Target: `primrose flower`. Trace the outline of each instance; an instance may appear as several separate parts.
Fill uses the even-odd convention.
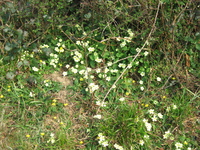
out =
[[[95,61],[99,63],[102,62],[102,59],[101,59],[97,57],[95,60]]]
[[[109,81],[111,80],[111,77],[106,77],[106,80]]]
[[[177,109],[177,107],[174,103],[173,105],[173,109]]]
[[[108,142],[109,141],[104,141],[100,144],[104,147],[107,147],[109,145]]]
[[[143,72],[140,73],[141,76],[145,76],[145,73]]]
[[[31,91],[29,95],[31,97],[35,96],[35,93],[34,95]]]
[[[157,121],[157,118],[155,114],[151,119],[153,120],[151,121]]]
[[[154,109],[151,109],[149,110],[148,111],[149,114],[154,114]]]
[[[168,129],[168,132],[167,130],[163,136],[164,139],[168,139],[171,135],[172,137],[172,135]]]
[[[162,117],[164,116],[160,113],[157,114],[160,119],[164,118]]]
[[[95,50],[94,47],[89,47],[88,50],[89,52],[93,52]]]
[[[144,141],[142,140],[140,140],[139,143],[142,147],[144,145]]]
[[[66,67],[67,69],[71,66],[67,64],[65,67]]]
[[[160,77],[159,77],[157,77],[157,81],[159,81],[160,83],[161,79]]]
[[[107,65],[107,66],[111,66],[112,64],[112,62],[108,62]]]
[[[100,115],[94,115],[93,118],[100,119],[103,117]]]
[[[139,84],[143,84],[143,81],[141,80],[140,79]]]
[[[120,63],[119,63],[118,67],[123,68],[127,67],[126,66],[126,64]]]
[[[145,51],[144,54],[144,56],[146,56],[150,53],[146,51]]]
[[[78,71],[76,68],[72,67],[71,70],[72,72],[76,74]]]
[[[76,41],[77,46],[78,45],[81,45],[81,42],[80,41]]]
[[[181,149],[183,146],[184,145],[178,142],[175,144],[176,149]]]
[[[121,102],[125,100],[125,99],[126,98],[122,97],[119,99]]]
[[[119,150],[123,150],[123,147],[117,144],[114,144],[115,149]]]
[[[90,93],[92,93],[96,90],[98,90],[99,86],[94,84],[95,83],[90,83],[89,85],[89,89]]]
[[[36,67],[32,67],[32,70],[36,72],[40,70]]]
[[[151,131],[152,126],[151,123],[147,123],[149,122],[145,123],[145,124],[147,131]]]
[[[62,73],[64,77],[65,76],[67,75],[67,72],[66,71]]]
[[[139,88],[141,89],[139,90],[144,91],[144,87],[143,86]]]
[[[126,44],[125,40],[124,43],[123,41],[120,45],[120,47],[124,47]]]
[[[51,142],[52,144],[56,142],[55,141],[54,135],[55,137],[54,133],[51,133],[50,135],[50,139],[46,142],[48,143]]]
[[[79,62],[80,60],[80,58],[76,56],[73,56],[73,58],[75,62]]]

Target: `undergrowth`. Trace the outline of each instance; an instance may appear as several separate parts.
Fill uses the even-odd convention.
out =
[[[108,1],[104,0],[82,1],[71,0],[54,2],[46,0],[40,1],[26,0],[28,1],[0,1],[1,16],[0,21],[1,26],[0,39],[1,45],[0,58],[1,79],[0,94],[0,149],[11,149],[37,150],[46,149],[83,149],[94,150],[99,149],[138,150],[173,149],[194,150],[198,149],[200,142],[199,94],[200,74],[198,65],[200,57],[199,52],[200,46],[198,3],[189,0],[177,1],[172,2],[167,0],[155,1],[142,1],[126,0]]]

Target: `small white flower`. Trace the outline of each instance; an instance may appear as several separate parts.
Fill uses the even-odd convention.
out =
[[[35,93],[34,95],[31,91],[29,95],[31,97],[35,96]]]
[[[117,69],[113,69],[109,71],[112,73],[117,73],[119,71]]]
[[[146,123],[149,121],[147,119],[143,119],[143,122]]]
[[[36,67],[32,67],[32,70],[37,72],[38,71],[40,70]]]
[[[76,56],[73,56],[73,58],[75,62],[79,62],[80,60],[80,58]]]
[[[159,77],[157,77],[157,81],[160,82],[161,80],[161,78]]]
[[[144,87],[143,86],[139,88],[141,89],[139,90],[144,91]]]
[[[79,74],[82,75],[85,73],[85,69],[84,71],[83,69],[79,71]]]
[[[59,47],[61,46],[61,43],[59,43],[55,44]]]
[[[120,63],[119,63],[118,67],[123,68],[127,67],[126,66],[126,64]]]
[[[187,149],[188,150],[192,150],[189,146]]]
[[[94,116],[93,117],[93,118],[100,119],[103,117],[100,115],[96,115]]]
[[[77,46],[78,45],[81,45],[81,42],[80,41],[76,41]]]
[[[143,72],[140,73],[141,76],[145,76],[145,73]]]
[[[157,114],[160,119],[164,118],[162,117],[164,116],[160,113]]]
[[[156,106],[158,103],[158,101],[154,100],[153,102]]]
[[[144,141],[142,139],[141,141],[140,139],[139,144],[143,146],[144,145]]]
[[[146,122],[145,124],[147,131],[151,131],[152,126],[151,123]]]
[[[96,58],[95,61],[99,63],[102,62],[102,59],[98,58]]]
[[[94,47],[89,47],[88,50],[89,52],[93,52],[95,50]]]
[[[138,65],[139,65],[139,61],[136,61],[135,64]]]
[[[151,109],[149,110],[148,111],[149,114],[154,114],[154,109]]]
[[[108,66],[112,66],[112,62],[108,62],[107,65]]]
[[[122,97],[118,100],[122,102],[123,101],[125,101],[125,99],[126,98]]]
[[[136,52],[139,52],[140,50],[140,48],[136,48]]]
[[[90,93],[93,93],[94,91],[99,89],[99,86],[94,84],[95,83],[90,83],[89,86]]]
[[[144,56],[146,56],[150,53],[146,51],[145,51],[144,54]]]
[[[66,71],[62,73],[64,77],[65,76],[67,75],[67,72]]]
[[[184,145],[178,142],[175,144],[176,149],[182,148],[183,146]]]
[[[104,141],[101,143],[103,147],[107,147],[109,145],[108,142],[109,141]]]
[[[100,67],[99,69],[98,67],[96,70],[96,73],[100,73],[101,71]]]
[[[123,147],[117,144],[114,144],[114,147],[118,150],[123,150]]]
[[[126,67],[129,69],[132,68],[132,64],[130,64]]]
[[[175,104],[171,107],[173,107],[173,109],[177,109],[177,106]]]
[[[125,40],[124,43],[123,41],[120,45],[120,47],[124,47],[126,44]]]
[[[155,114],[152,118],[151,118],[153,122],[157,121],[157,118]]]
[[[143,81],[141,80],[140,79],[139,84],[143,84]]]
[[[168,132],[167,130],[163,136],[164,139],[167,139],[172,135],[168,129]]]
[[[72,67],[71,70],[72,72],[76,74],[78,71],[76,68]]]
[[[106,77],[106,80],[109,81],[111,80],[111,77]]]
[[[168,112],[169,112],[171,108],[168,106],[166,110]]]

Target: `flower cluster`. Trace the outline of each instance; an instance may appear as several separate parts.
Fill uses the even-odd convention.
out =
[[[80,52],[76,51],[75,52],[71,52],[71,56],[73,56],[73,60],[76,62],[80,62],[81,58],[82,58],[82,54]]]
[[[56,49],[54,49],[55,51],[60,53],[64,52],[65,46],[65,45],[61,43],[62,41],[62,39],[59,39],[59,41],[56,45],[58,46],[54,48]]]
[[[143,121],[145,124],[147,131],[151,131],[152,126],[151,123],[149,123],[147,119],[143,119]]]
[[[50,65],[54,67],[55,69],[57,66],[57,62],[58,64],[59,58],[57,54],[55,54],[51,53],[50,55],[50,59],[49,62],[50,60]]]
[[[94,83],[90,83],[88,87],[89,88],[89,92],[92,93],[100,88],[99,87],[99,86]]]
[[[97,139],[98,139],[98,143],[104,147],[107,147],[109,145],[107,139],[106,141],[106,137],[101,133],[99,133]]]
[[[123,147],[117,144],[114,144],[114,148],[118,150],[124,150]]]
[[[163,117],[164,116],[160,113],[157,113],[153,110],[155,109],[149,109],[148,112],[150,114],[152,121],[155,121],[153,122],[157,121],[158,118],[162,119]]]
[[[54,133],[51,133],[50,135],[50,139],[46,142],[48,143],[52,142],[50,143],[53,144],[55,143],[55,137]]]

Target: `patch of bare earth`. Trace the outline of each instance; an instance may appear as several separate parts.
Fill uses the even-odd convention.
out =
[[[81,107],[77,108],[76,105],[77,105],[75,101],[73,100],[76,96],[76,93],[74,97],[74,95],[73,91],[67,90],[67,87],[72,85],[72,80],[71,80],[65,76],[63,76],[61,72],[54,72],[54,73],[46,75],[44,75],[44,78],[53,81],[58,82],[64,87],[58,92],[53,94],[53,96],[57,101],[58,99],[58,103],[68,104],[67,106],[63,107],[64,111],[68,114],[68,117],[65,118],[70,120],[72,123],[70,130],[72,133],[72,137],[73,135],[77,136],[75,138],[77,141],[74,142],[82,141],[86,138],[84,134],[83,136],[83,130],[81,130],[87,126],[86,115],[84,112],[84,109]],[[55,121],[52,116],[46,116],[45,123],[47,125],[49,125],[53,123],[53,126],[59,126],[58,122]],[[83,143],[82,145],[77,145],[78,149],[84,148],[84,147]],[[57,116],[58,119],[61,116]]]

